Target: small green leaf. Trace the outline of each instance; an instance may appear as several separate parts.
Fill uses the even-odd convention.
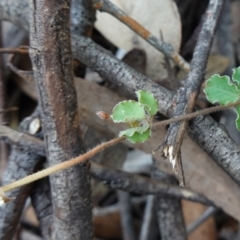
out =
[[[206,86],[203,91],[205,92],[207,98],[211,103],[215,103],[218,102],[222,105],[227,105],[228,103],[232,103],[238,101],[240,98],[240,91],[235,84],[234,84],[230,82],[230,78],[227,76],[221,76],[216,74],[207,80]]]
[[[143,133],[141,134],[137,132],[135,133],[134,134],[132,137],[127,137],[128,140],[133,143],[142,143],[146,141],[151,137],[151,132],[149,128],[148,130],[147,130]]]
[[[158,109],[158,104],[156,99],[151,92],[146,91],[142,90],[138,90],[140,91],[136,91],[136,94],[138,98],[138,101],[146,106],[147,110],[150,114],[152,116],[153,116],[157,113]]]
[[[240,105],[235,107],[236,108],[237,118],[235,122],[236,124],[237,129],[240,131]]]
[[[232,79],[237,85],[238,87],[240,84],[240,67],[236,68],[234,68],[233,71]]]
[[[122,136],[126,136],[129,141],[133,143],[142,143],[149,139],[151,135],[151,131],[149,126],[142,126],[144,127],[139,127],[127,129],[123,131],[121,131],[119,135]]]
[[[147,130],[150,126],[148,125],[144,126],[138,127],[127,129],[119,132],[121,133],[118,135],[122,136],[126,136],[130,137],[134,135],[135,132],[137,132],[141,134]]]
[[[119,103],[114,107],[111,117],[113,120],[113,121],[117,123],[122,122],[132,122],[137,120],[141,120],[145,118],[146,116],[145,111],[143,105],[135,101],[131,100],[127,100]]]

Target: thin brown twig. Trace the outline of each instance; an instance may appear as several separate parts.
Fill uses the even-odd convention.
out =
[[[107,0],[93,0],[94,5],[93,5],[95,9],[106,12],[110,14],[115,17],[126,25],[145,40],[155,48],[163,53],[172,60],[181,68],[186,72],[189,72],[190,68],[188,62],[181,56],[176,52],[170,44],[160,40],[156,37],[153,35],[146,29],[136,21],[130,17],[120,9],[109,1]]]
[[[35,151],[30,151],[30,148],[26,147],[25,140],[24,141],[25,136],[32,137],[28,135],[29,131],[29,127],[33,120],[39,117],[39,108],[37,107],[35,111],[29,116],[23,120],[20,124],[19,129],[22,133],[18,132],[18,135],[11,135],[11,129],[7,128],[9,131],[5,133],[6,126],[2,126],[0,133],[0,137],[7,134],[11,140],[7,142],[5,137],[1,138],[6,142],[11,144],[11,150],[8,158],[8,162],[2,180],[2,185],[7,184],[22,178],[30,174],[39,170],[41,166],[42,161],[42,157]],[[15,189],[8,194],[8,198],[14,199],[8,203],[1,211],[0,218],[0,239],[13,239],[15,233],[24,207],[25,202],[32,188],[33,184],[29,184],[16,189]],[[23,140],[22,145],[12,144],[12,140],[18,142],[19,139]],[[34,148],[38,145],[39,146],[38,142],[44,143],[39,139],[33,138],[38,140],[34,142],[35,147]],[[13,131],[15,133],[17,132]]]
[[[202,116],[207,115],[214,112],[220,111],[236,106],[240,105],[240,101],[236,101],[236,102],[225,105],[224,106],[220,105],[208,108],[191,113],[190,113],[183,115],[178,116],[165,120],[155,123],[152,125],[152,129],[161,127],[165,125],[170,125],[168,124],[174,123],[185,120],[189,120],[202,115]]]
[[[5,109],[1,110],[3,109],[0,110],[0,114],[13,111],[17,111],[19,109],[16,107],[10,107],[12,108]]]
[[[16,53],[23,54],[28,54],[29,52],[28,48],[0,48],[0,54],[18,54]]]

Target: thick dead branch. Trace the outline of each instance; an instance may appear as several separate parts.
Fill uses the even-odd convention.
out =
[[[38,219],[41,231],[42,237],[43,235],[44,240],[50,240],[51,238],[52,229],[53,215],[53,210],[52,205],[51,194],[49,178],[44,178],[34,183],[34,185],[31,192],[31,200],[33,207]]]
[[[66,0],[56,1],[50,1],[44,0],[38,1],[32,0],[30,3],[30,54],[35,78],[39,94],[39,102],[42,109],[42,117],[44,136],[48,157],[48,161],[51,166],[77,156],[84,151],[83,144],[80,138],[80,132],[76,94],[73,82],[73,74],[69,24],[70,18],[70,1]],[[54,214],[52,239],[92,239],[93,229],[92,224],[91,201],[91,195],[89,171],[89,164],[75,166],[65,171],[57,173],[50,177]]]
[[[24,141],[19,145],[13,145],[9,158],[8,165],[4,173],[2,184],[6,184],[12,182],[32,173],[38,168],[42,158],[38,152],[34,151],[29,152],[29,148],[25,146]],[[24,206],[26,200],[32,188],[32,184],[16,189],[10,193],[9,197],[14,199],[1,209],[0,214],[0,238],[4,240],[12,239],[16,231]],[[21,123],[20,128],[23,132],[28,132],[29,126],[32,120],[39,117],[38,111],[37,111],[31,115],[33,116],[27,118]],[[17,138],[9,135],[11,139],[19,139],[19,135]],[[43,143],[39,138],[36,142],[40,141],[42,147]],[[32,137],[24,134],[30,138]]]
[[[226,56],[230,61],[228,68],[225,70],[224,74],[231,75],[232,75],[232,70],[236,65],[235,54],[233,46],[232,38],[232,30],[231,32],[232,24],[232,20],[230,4],[230,0],[225,0],[223,10],[220,17],[219,22],[213,44],[212,50],[223,56]]]
[[[176,198],[170,197],[163,197],[159,199],[158,220],[160,231],[160,232],[162,239],[169,240],[175,239],[178,240],[186,240],[187,238],[184,221],[182,214],[181,205],[181,201],[174,199]]]
[[[200,33],[191,64],[190,71],[185,82],[184,86],[180,88],[177,92],[177,98],[176,105],[173,116],[186,114],[192,112],[198,95],[200,90],[201,85],[204,78],[205,71],[210,50],[214,35],[220,14],[223,6],[224,0],[212,0],[209,2],[209,6],[205,15],[206,17],[202,29]],[[188,121],[186,120],[179,123],[174,123],[170,125],[167,135],[162,148],[162,152],[163,156],[169,159],[172,165],[173,169],[179,180],[180,185],[184,185],[185,183],[182,164],[181,154],[180,150],[185,132],[188,125]]]
[[[30,135],[24,134],[21,133],[6,126],[1,125],[0,128],[0,139],[4,140],[6,142],[12,144],[14,141],[14,145],[20,147],[24,147],[24,148],[27,152],[32,151],[30,152],[35,152],[40,156],[45,156],[45,150],[43,147],[43,141]],[[28,144],[32,142],[34,142],[34,144],[32,146]],[[22,129],[25,133],[27,131],[23,129]]]
[[[158,221],[161,237],[162,239],[166,240],[170,240],[174,239],[179,240],[186,240],[187,238],[186,230],[183,215],[182,209],[181,200],[173,197],[164,195],[162,194],[158,194],[157,197],[157,207]],[[177,185],[178,182],[177,182],[176,178],[158,169],[158,165],[155,161],[154,168],[152,173],[152,177],[158,180],[163,181],[166,183],[170,184]]]
[[[71,33],[74,34],[81,36],[91,37],[93,29],[93,25],[95,21],[96,17],[95,16],[95,10],[92,5],[92,1],[90,0],[71,0],[71,23],[70,27],[71,29]],[[76,67],[74,69],[74,74],[79,77],[84,77],[85,75],[86,65],[80,62],[78,62]]]
[[[14,24],[27,30],[29,30],[29,5],[28,1],[24,0],[23,1],[19,1],[18,0],[17,5],[15,0],[2,0],[0,3],[0,12],[1,20],[11,21]]]

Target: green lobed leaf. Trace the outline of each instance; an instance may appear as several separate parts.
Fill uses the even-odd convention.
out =
[[[134,134],[132,137],[127,137],[128,140],[133,143],[142,143],[148,140],[151,136],[151,130],[149,129],[147,130],[143,133],[141,134],[137,132],[135,133]]]
[[[222,105],[224,105],[238,101],[240,98],[240,91],[235,84],[234,84],[230,82],[230,78],[227,76],[221,76],[217,74],[216,74],[207,80],[206,85],[203,91],[204,91],[209,102],[214,103],[218,102]]]
[[[127,129],[123,131],[121,131],[119,135],[127,137],[128,140],[133,143],[142,143],[149,139],[151,135],[151,133],[150,126],[141,126],[143,127],[139,127]]]
[[[240,105],[235,107],[237,113],[237,117],[235,121],[237,129],[240,131]]]
[[[133,136],[135,132],[137,132],[141,134],[147,130],[150,126],[149,125],[145,125],[147,126],[136,127],[128,129],[122,131],[121,130],[119,135],[121,136],[125,136],[129,137]]]
[[[233,71],[232,79],[237,85],[238,87],[240,84],[240,67],[236,68],[234,68]]]
[[[131,100],[127,100],[119,103],[114,107],[112,114],[110,117],[114,120],[113,121],[117,123],[122,122],[132,122],[137,120],[141,120],[145,118],[146,116],[145,111],[143,105],[135,101]]]
[[[146,106],[147,110],[150,114],[152,116],[153,116],[157,113],[158,109],[158,104],[156,99],[151,92],[146,91],[142,90],[138,90],[140,91],[136,91],[136,94],[138,98],[138,101]]]

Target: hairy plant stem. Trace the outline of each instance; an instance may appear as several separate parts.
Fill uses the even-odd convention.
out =
[[[223,106],[221,105],[216,106],[208,108],[194,112],[191,113],[178,116],[165,120],[159,122],[152,125],[152,129],[156,128],[173,123],[178,122],[184,120],[189,120],[198,116],[203,115],[207,115],[214,112],[220,111],[236,106],[240,105],[240,100],[233,103],[229,103],[229,104]]]
[[[103,143],[88,151],[88,152],[77,157],[53,166],[38,172],[25,177],[19,180],[1,187],[2,193],[5,193],[19,187],[30,183],[50,175],[55,173],[73,166],[80,163],[83,163],[88,159],[94,156],[101,151],[105,150],[107,148],[111,147],[120,142],[126,140],[126,138],[122,136],[123,137],[118,137],[111,140]],[[188,114],[179,116],[156,123],[151,126],[152,129],[154,129],[176,122],[184,120],[189,120],[196,117],[200,115],[206,115],[210,113],[223,110],[232,107],[239,105],[240,105],[240,101],[236,101],[238,102],[227,104],[229,105],[221,106],[217,106],[205,109]],[[4,197],[5,196],[1,196],[1,190],[0,192],[0,197]]]
[[[125,140],[125,137],[118,137],[106,142],[105,142],[94,148],[86,153],[81,155],[77,157],[45,169],[34,174],[32,174],[26,177],[7,185],[3,186],[1,189],[5,192],[7,192],[18,187],[25,185],[29,183],[40,179],[62,170],[66,169],[75,165],[83,162],[88,159],[92,157],[101,151],[116,144],[121,141]]]

